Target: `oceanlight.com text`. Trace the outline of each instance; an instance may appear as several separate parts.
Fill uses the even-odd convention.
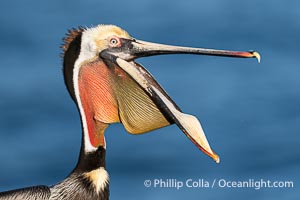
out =
[[[219,189],[226,188],[251,188],[257,190],[259,190],[265,188],[293,188],[294,186],[294,181],[288,180],[276,180],[258,179],[236,180],[229,180],[220,178],[220,179],[207,180],[203,179],[193,179],[189,178],[185,180],[176,179],[172,178],[168,179],[160,179],[156,178],[158,179],[150,179],[144,180],[144,186],[148,188],[168,188],[172,189],[172,188],[176,189],[187,188],[221,188]]]

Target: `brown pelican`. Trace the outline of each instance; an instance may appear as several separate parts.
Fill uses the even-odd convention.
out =
[[[132,38],[127,32],[116,26],[110,25],[100,25],[92,28],[81,28],[70,30],[62,45],[63,53],[63,68],[65,84],[80,113],[82,128],[82,145],[78,163],[75,168],[65,180],[53,186],[37,186],[14,190],[0,193],[0,200],[20,199],[25,200],[39,199],[62,200],[109,199],[109,177],[105,167],[105,155],[106,147],[104,135],[105,129],[112,123],[121,122],[130,134],[140,134],[175,123],[196,146],[219,163],[219,156],[212,150],[196,117],[183,113],[147,70],[135,61],[136,58],[164,54],[195,54],[251,58],[256,57],[259,61],[260,57],[257,52],[240,52],[220,50],[172,46],[147,42]]]

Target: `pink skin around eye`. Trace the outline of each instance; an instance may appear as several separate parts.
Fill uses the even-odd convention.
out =
[[[111,47],[120,47],[121,46],[121,42],[120,38],[119,38],[115,36],[111,36],[113,37],[109,38],[109,43]]]

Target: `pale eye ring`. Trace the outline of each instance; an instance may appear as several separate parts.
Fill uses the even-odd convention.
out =
[[[110,45],[113,46],[118,46],[120,44],[120,40],[118,38],[114,37],[113,36],[110,40]]]

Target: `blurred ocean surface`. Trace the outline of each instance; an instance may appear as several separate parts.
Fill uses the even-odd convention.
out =
[[[183,111],[197,116],[201,122],[212,147],[221,156],[221,164],[216,164],[195,147],[175,125],[140,136],[128,135],[120,124],[111,125],[106,134],[108,148],[107,155],[107,167],[111,177],[111,199],[250,199],[299,199],[300,153],[299,149],[300,137],[300,64],[299,60],[300,28],[300,1],[258,1],[221,0],[201,1],[156,1],[142,2],[137,0],[127,1],[73,1],[1,0],[0,5],[0,139],[0,191],[40,184],[52,185],[66,177],[76,164],[80,147],[81,133],[79,115],[64,86],[59,46],[67,29],[81,25],[88,27],[102,23],[119,25],[136,38],[156,42],[178,45],[235,50],[258,50],[262,56],[262,61],[259,65],[255,59],[241,59],[188,55],[174,55],[145,58],[139,60],[157,79]],[[215,179],[221,179],[241,181],[250,179],[294,182],[294,188],[264,188],[257,190],[250,188],[184,188],[180,189],[144,187],[144,179],[185,179],[204,179],[211,182]]]

